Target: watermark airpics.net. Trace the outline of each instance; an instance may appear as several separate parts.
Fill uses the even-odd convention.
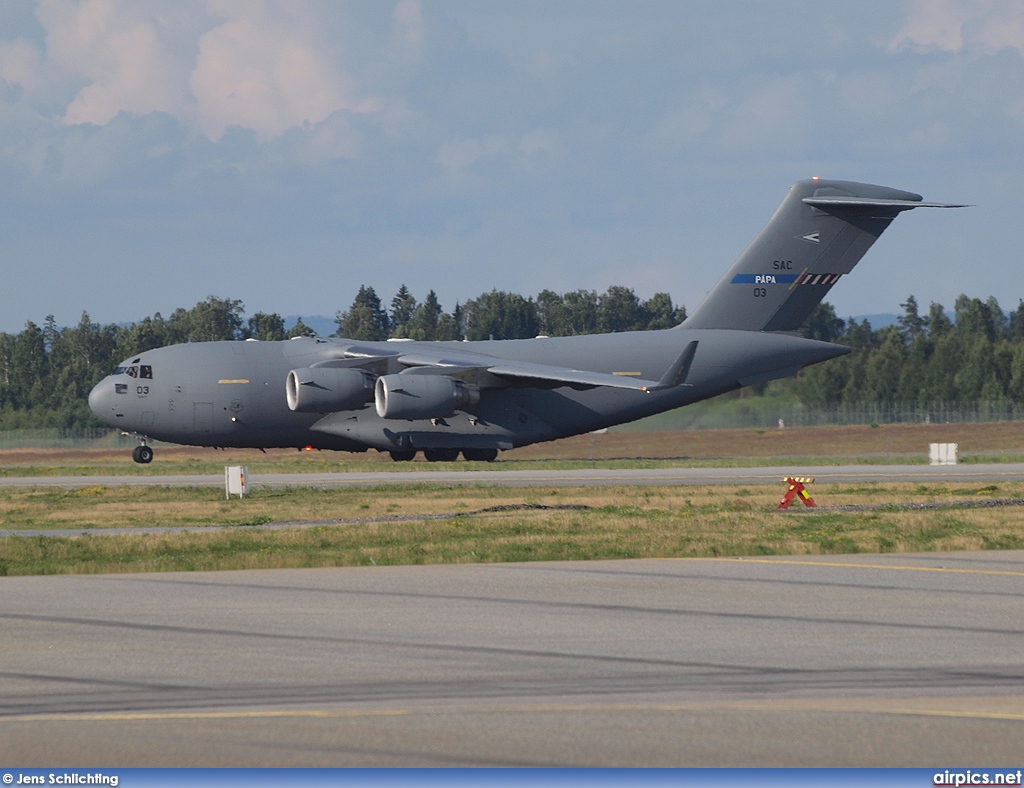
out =
[[[1009,785],[1022,786],[1022,770],[1012,771],[983,771],[961,770],[946,770],[933,774],[933,786],[954,786]]]

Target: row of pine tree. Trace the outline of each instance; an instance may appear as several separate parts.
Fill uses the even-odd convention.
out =
[[[933,303],[923,316],[913,296],[907,299],[896,325],[873,329],[868,323],[840,319],[827,301],[818,307],[801,330],[808,337],[851,346],[852,354],[805,370],[797,380],[778,383],[795,399],[811,407],[862,403],[903,404],[1002,402],[1024,404],[1024,302],[1007,315],[993,296],[984,301],[962,295],[955,300],[952,319],[942,305]],[[59,327],[51,316],[40,326],[30,321],[19,334],[0,333],[0,430],[45,427],[70,429],[100,426],[87,407],[88,391],[120,361],[150,348],[179,343],[252,338],[270,342],[315,333],[300,320],[287,331],[281,315],[258,312],[246,320],[242,301],[212,296],[189,309],[178,308],[166,320],[159,313],[126,326],[94,323],[86,313],[75,327]],[[493,290],[445,312],[433,290],[420,303],[403,284],[387,308],[372,287],[361,286],[350,307],[336,314],[337,335],[366,341],[405,337],[422,341],[508,339],[672,328],[685,320],[686,311],[663,292],[643,301],[629,288],[613,285],[603,295],[586,289],[560,294],[545,289],[534,298]]]
[[[87,399],[90,389],[122,360],[146,350],[178,343],[252,339],[274,341],[315,334],[301,319],[287,331],[281,314],[258,312],[247,319],[242,301],[211,296],[190,309],[178,308],[166,319],[159,313],[126,326],[97,324],[85,313],[75,327],[59,327],[51,315],[40,326],[30,321],[19,334],[0,333],[0,430],[51,427],[67,430],[101,426],[88,409]],[[543,334],[553,336],[672,327],[686,318],[685,309],[674,307],[668,294],[657,294],[644,302],[629,288],[614,286],[601,296],[594,291],[578,291],[562,295],[546,290],[535,299],[495,290],[445,312],[433,290],[420,303],[403,284],[386,309],[372,287],[360,287],[351,307],[336,314],[337,336],[368,341],[407,337],[425,341],[439,340],[528,338]]]

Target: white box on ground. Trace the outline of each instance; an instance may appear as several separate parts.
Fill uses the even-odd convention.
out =
[[[233,494],[243,498],[248,492],[248,466],[225,466],[225,484],[226,498],[230,498]]]
[[[929,453],[930,465],[954,465],[958,464],[958,443],[931,443],[929,446]]]

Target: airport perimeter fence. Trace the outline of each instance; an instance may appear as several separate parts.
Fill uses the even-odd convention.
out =
[[[777,402],[764,398],[748,398],[698,403],[623,426],[626,430],[684,430],[752,428],[765,429],[783,427],[912,424],[982,423],[1024,421],[1024,405],[1005,402],[902,404],[860,404],[826,407]],[[92,448],[115,448],[135,445],[135,439],[123,436],[119,431],[102,428],[67,430],[41,428],[0,431],[0,450],[27,448],[73,449]]]
[[[0,431],[0,450],[21,449],[39,449],[43,448],[58,449],[106,448],[135,445],[135,441],[121,435],[120,431],[103,428],[65,430],[53,428],[41,428],[37,429],[23,429]]]
[[[1024,405],[1007,402],[900,404],[863,403],[838,406],[806,406],[799,403],[773,401],[764,397],[698,403],[628,425],[625,429],[644,430],[684,430],[829,426],[917,424],[982,423],[1024,421]]]

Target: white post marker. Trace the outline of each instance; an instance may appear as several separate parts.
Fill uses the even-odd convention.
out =
[[[958,443],[931,443],[929,446],[929,455],[930,465],[958,465]]]
[[[241,498],[248,493],[248,466],[225,466],[225,485],[226,499],[230,499],[231,494],[237,494]]]

